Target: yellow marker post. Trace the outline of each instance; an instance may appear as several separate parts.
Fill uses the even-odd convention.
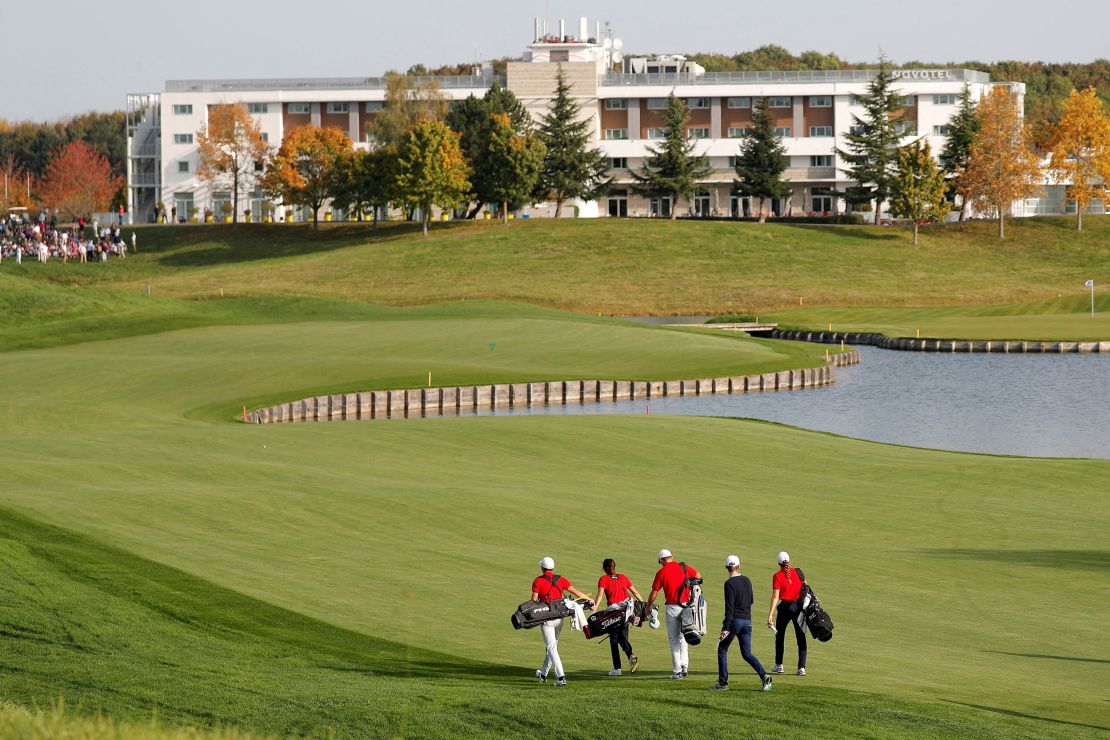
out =
[[[431,387],[432,383],[432,373],[433,372],[429,371],[428,376],[428,387]]]
[[[917,338],[920,338],[920,331],[919,327],[916,331],[916,334]]]
[[[830,322],[828,325],[828,331],[831,332],[832,332],[832,325]]]

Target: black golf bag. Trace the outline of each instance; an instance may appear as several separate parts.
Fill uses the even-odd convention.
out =
[[[586,625],[583,630],[585,637],[589,639],[618,632],[632,621],[635,609],[634,600],[627,599],[602,611],[595,612],[588,617]]]
[[[654,628],[658,628],[658,606],[652,605],[649,611],[647,602],[638,600],[633,602],[633,615],[630,621],[631,626],[640,627],[644,624],[650,624]]]
[[[819,600],[808,584],[803,584],[801,592],[798,599],[800,607],[799,613],[796,619],[803,631],[807,629],[814,638],[821,642],[827,642],[831,639],[834,626],[832,619],[822,607]]]
[[[690,645],[698,645],[707,631],[707,605],[701,590],[702,578],[691,578],[687,576],[686,587],[689,591],[689,600],[680,604],[683,608],[681,616],[681,630],[684,640]],[[688,572],[685,563],[679,563],[685,575]]]
[[[511,623],[514,629],[530,629],[550,620],[566,618],[572,614],[571,609],[567,607],[563,599],[549,602],[529,601],[521,603],[511,617]]]

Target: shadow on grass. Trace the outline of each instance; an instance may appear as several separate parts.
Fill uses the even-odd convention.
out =
[[[1016,565],[1029,565],[1054,568],[1063,567],[1100,571],[1110,571],[1110,551],[1100,550],[1015,550],[993,549],[928,549],[920,552],[937,557],[992,561]]]
[[[1068,656],[1027,653],[1021,653],[991,650],[987,650],[983,652],[1002,655],[1027,658],[1066,661],[1083,662],[1099,664],[1106,664],[1110,665],[1110,660],[1104,659]]]
[[[860,240],[877,241],[900,241],[897,227],[876,227],[872,224],[865,224],[858,226],[828,225],[791,223],[788,219],[773,221],[776,225],[800,229],[820,229],[820,233],[839,239],[856,241]]]
[[[1110,726],[1104,726],[1051,718],[1000,708],[942,699],[947,703],[985,711],[1018,718],[1036,721],[1103,731],[1110,731]]]

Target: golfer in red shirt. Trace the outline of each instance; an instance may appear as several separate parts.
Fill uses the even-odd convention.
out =
[[[672,679],[682,679],[688,675],[688,647],[681,633],[681,616],[683,609],[681,603],[689,600],[690,592],[686,582],[688,578],[700,578],[698,571],[691,566],[674,562],[672,554],[668,549],[662,549],[658,555],[658,561],[661,566],[654,579],[650,596],[648,600],[648,613],[660,590],[664,591],[666,623],[672,658]]]
[[[594,601],[600,608],[602,593],[606,595],[606,604],[611,607],[628,599],[630,594],[638,600],[643,600],[626,575],[616,572],[615,560],[608,558],[603,561],[604,574],[598,581],[598,593]],[[613,676],[622,676],[620,650],[624,651],[629,660],[630,672],[635,672],[638,665],[638,659],[634,654],[628,636],[629,627],[627,623],[623,628],[609,636],[613,664],[613,668],[608,675]]]
[[[545,557],[538,562],[541,568],[541,575],[534,579],[532,586],[531,600],[547,602],[563,599],[564,592],[568,592],[579,598],[588,599],[587,595],[574,588],[567,579],[553,573],[554,561],[551,557]],[[536,671],[536,676],[541,683],[546,682],[549,670],[554,667],[556,678],[555,687],[565,686],[567,682],[557,645],[563,625],[563,619],[554,619],[541,623],[540,629],[545,645],[545,656],[541,669]]]
[[[775,662],[771,672],[778,674],[784,673],[785,629],[792,623],[798,647],[798,665],[796,676],[806,676],[807,641],[805,633],[796,620],[800,610],[799,598],[802,585],[805,581],[803,573],[791,567],[788,553],[784,551],[779,553],[777,558],[780,568],[772,577],[772,587],[773,591],[767,624],[776,628],[775,643],[776,647]],[[776,605],[778,609],[776,616]]]

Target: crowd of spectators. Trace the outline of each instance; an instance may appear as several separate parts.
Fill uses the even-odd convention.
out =
[[[56,259],[66,262],[73,260],[79,262],[107,262],[109,256],[126,257],[128,247],[123,239],[119,225],[101,224],[94,219],[90,227],[83,218],[68,227],[59,225],[54,217],[49,218],[44,211],[35,220],[27,216],[9,216],[0,220],[0,262],[11,259],[20,264],[23,259],[34,259],[40,262]]]

